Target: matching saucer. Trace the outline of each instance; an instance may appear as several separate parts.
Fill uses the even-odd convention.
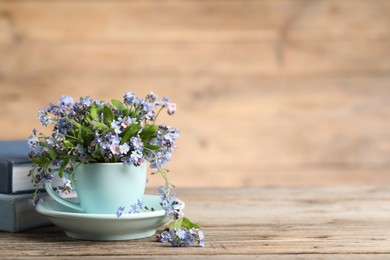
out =
[[[115,212],[112,214],[90,214],[79,212],[64,206],[49,198],[36,206],[36,210],[47,217],[52,223],[64,229],[66,235],[72,238],[88,240],[126,240],[143,238],[152,236],[156,233],[156,229],[170,220],[166,215],[160,204],[161,198],[156,195],[145,195],[143,201],[143,205],[149,208],[153,207],[155,211],[144,212],[132,214],[124,214],[118,218]],[[184,202],[182,207],[184,208]]]

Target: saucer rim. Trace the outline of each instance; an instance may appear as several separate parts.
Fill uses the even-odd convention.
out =
[[[45,208],[45,204],[49,201],[52,201],[57,204],[61,204],[50,198],[49,199],[38,204],[35,208],[37,212],[46,216],[51,217],[56,217],[79,218],[85,218],[104,219],[127,220],[132,219],[136,220],[137,219],[141,219],[157,217],[161,217],[165,215],[165,211],[162,209],[154,211],[145,212],[130,214],[127,213],[123,214],[119,217],[115,214],[99,214],[91,213],[77,212],[73,212],[59,211]],[[183,209],[185,207],[185,203],[179,199],[177,200],[182,203],[180,209]],[[144,195],[147,197],[161,197],[158,195]]]

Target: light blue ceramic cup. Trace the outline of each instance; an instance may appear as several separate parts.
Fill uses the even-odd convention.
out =
[[[142,201],[144,195],[146,183],[146,165],[136,167],[136,166],[120,163],[93,163],[91,164],[83,164],[78,167],[75,172],[75,178],[78,180],[72,184],[77,192],[79,203],[76,203],[61,197],[59,194],[54,191],[50,183],[45,183],[44,186],[48,194],[59,203],[70,208],[87,213],[100,214],[115,214],[119,206],[123,206],[130,210],[130,206],[137,202],[137,198]]]

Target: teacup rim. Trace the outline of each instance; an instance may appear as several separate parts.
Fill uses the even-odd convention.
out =
[[[97,163],[93,162],[88,162],[90,163],[81,163],[80,166],[83,165],[122,165],[138,167],[142,167],[146,166],[146,163],[143,164],[139,166],[135,166],[132,164],[126,164],[123,162],[95,162]]]

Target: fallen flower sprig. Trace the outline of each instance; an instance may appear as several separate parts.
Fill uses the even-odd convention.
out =
[[[205,243],[205,238],[204,233],[199,225],[192,222],[187,218],[185,217],[182,211],[182,201],[178,200],[172,190],[172,186],[162,186],[158,189],[161,196],[161,200],[160,204],[165,212],[165,215],[170,217],[173,220],[166,229],[163,230],[160,234],[156,234],[157,241],[164,243],[170,243],[174,247],[187,247],[196,242],[198,246],[204,247]],[[131,210],[127,213],[130,214],[138,213],[141,211],[155,211],[154,208],[143,207],[143,201],[137,200],[135,204],[131,206]],[[116,214],[118,218],[122,215],[126,207],[120,206],[117,210]]]
[[[194,243],[198,243],[199,246],[204,247],[205,241],[204,232],[200,230],[200,226],[192,222],[187,218],[184,217],[184,213],[182,212],[181,201],[177,200],[175,193],[171,191],[173,188],[171,186],[159,187],[159,191],[162,200],[161,205],[165,211],[165,214],[174,220],[166,229],[156,236],[157,241],[164,243],[171,243],[172,246],[177,247],[187,247]]]
[[[199,246],[204,247],[205,239],[203,231],[198,229],[199,228],[193,228],[189,229],[184,227],[177,229],[176,228],[172,229],[166,228],[161,234],[157,234],[156,237],[157,241],[164,243],[170,243],[174,247],[187,247],[191,245],[193,243],[197,243]]]

